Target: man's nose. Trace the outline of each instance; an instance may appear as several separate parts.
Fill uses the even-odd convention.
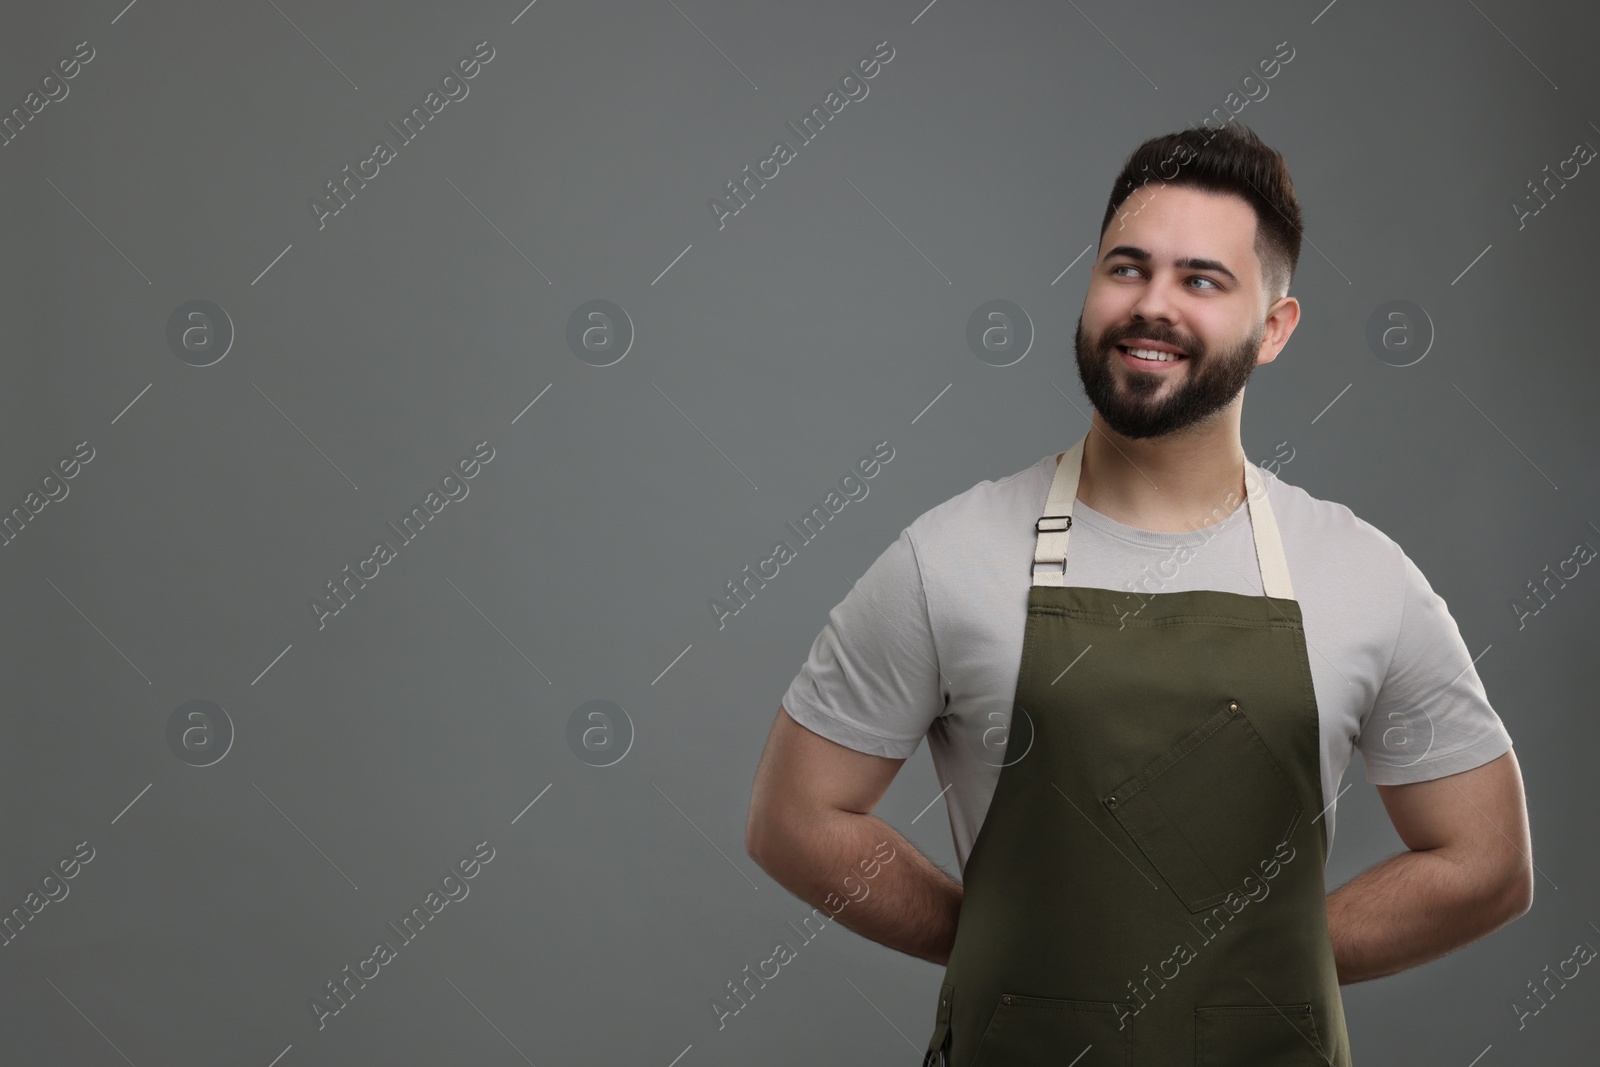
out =
[[[1136,319],[1160,321],[1169,325],[1173,322],[1174,300],[1168,283],[1158,278],[1152,280],[1143,287],[1130,310],[1130,314]]]

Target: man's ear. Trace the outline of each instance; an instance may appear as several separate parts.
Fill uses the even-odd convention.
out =
[[[1298,323],[1300,307],[1297,298],[1285,296],[1272,303],[1265,318],[1261,348],[1258,354],[1257,366],[1273,361],[1286,344]]]

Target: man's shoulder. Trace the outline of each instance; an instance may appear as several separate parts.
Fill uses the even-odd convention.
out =
[[[1392,563],[1403,553],[1400,546],[1380,529],[1358,515],[1345,504],[1315,496],[1300,486],[1283,481],[1274,471],[1262,469],[1263,479],[1268,486],[1274,514],[1282,534],[1286,556],[1298,556],[1317,569],[1332,568],[1350,577],[1365,575],[1379,581],[1392,579],[1392,572],[1371,570],[1375,564]]]
[[[1057,452],[1052,452],[1019,469],[996,479],[984,479],[918,515],[909,525],[908,531],[917,547],[944,548],[959,546],[983,546],[1001,531],[1014,529],[1020,520],[1032,533],[1032,522],[1041,511],[1054,470]]]

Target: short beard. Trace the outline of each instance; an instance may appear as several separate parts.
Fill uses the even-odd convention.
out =
[[[1150,340],[1169,340],[1161,335],[1120,330],[1109,341],[1103,336],[1099,344],[1091,347],[1085,334],[1080,313],[1075,339],[1077,369],[1088,399],[1110,428],[1127,439],[1143,439],[1175,433],[1212,419],[1238,396],[1255,368],[1264,332],[1264,322],[1258,323],[1250,335],[1234,347],[1214,353],[1185,348],[1190,365],[1183,382],[1158,403],[1148,399],[1165,386],[1157,379],[1165,372],[1116,371],[1110,361],[1122,358],[1114,344],[1128,337],[1148,336]],[[1116,382],[1119,372],[1126,380],[1122,387]]]

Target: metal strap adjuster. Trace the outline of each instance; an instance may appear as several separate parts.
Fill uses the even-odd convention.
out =
[[[1030,560],[1030,580],[1038,578],[1041,574],[1055,574],[1065,577],[1065,559],[1058,560]],[[1047,569],[1042,572],[1038,569],[1042,567]]]
[[[1035,528],[1038,535],[1036,539],[1036,556],[1044,547],[1042,535],[1046,533],[1067,533],[1072,523],[1072,515],[1053,515],[1045,514],[1036,519]],[[1040,575],[1039,567],[1043,566],[1048,568],[1044,573],[1065,576],[1065,560],[1064,555],[1056,559],[1034,559],[1030,561],[1030,582],[1036,584]],[[1064,547],[1064,542],[1058,547]]]

